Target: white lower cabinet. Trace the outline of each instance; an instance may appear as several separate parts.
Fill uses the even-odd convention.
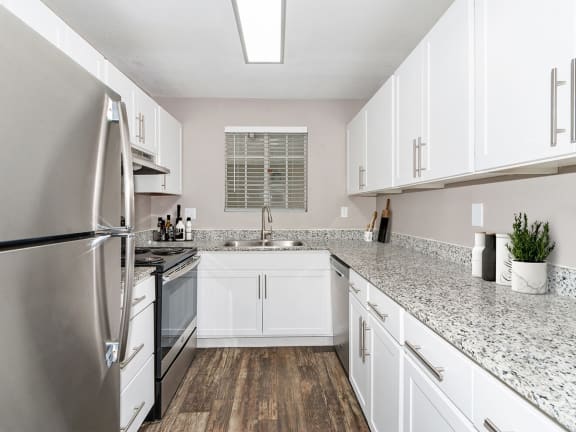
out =
[[[411,359],[405,356],[404,361],[404,411],[403,432],[410,432],[469,432],[476,430],[472,424],[451,402],[430,378],[426,376],[420,366],[415,364]]]
[[[371,314],[368,319],[370,330],[370,365],[371,387],[370,394],[369,425],[373,432],[401,431],[402,401],[403,356],[401,347]]]
[[[353,294],[349,294],[349,345],[349,378],[352,386],[356,394],[359,404],[367,418],[369,418],[370,398],[370,339],[365,336],[370,331],[368,325],[368,314],[364,307],[360,304]]]
[[[260,280],[260,273],[253,271],[200,271],[198,277],[198,311],[197,324],[199,337],[222,337],[245,336],[256,336],[262,334],[262,310]]]
[[[325,288],[330,284],[330,271],[271,271],[264,274],[263,311],[262,331],[264,335],[275,336],[328,336],[332,335],[331,320],[331,291]]]
[[[199,269],[198,280],[198,334],[199,338],[255,337],[332,336],[332,325],[329,260],[329,254],[288,252],[284,253],[232,252],[230,253],[203,253]],[[309,265],[316,268],[304,268]]]
[[[120,406],[120,432],[136,432],[141,426],[154,403],[154,357],[152,356],[134,378],[121,393]]]
[[[474,424],[480,431],[494,432],[501,431],[536,432],[560,432],[564,430],[554,423],[515,393],[485,371],[477,368],[474,374]]]

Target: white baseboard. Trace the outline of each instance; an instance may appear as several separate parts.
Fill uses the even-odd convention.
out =
[[[329,336],[305,337],[301,336],[299,337],[247,337],[225,338],[207,338],[197,337],[198,348],[243,347],[273,347],[296,346],[333,346],[333,337]]]

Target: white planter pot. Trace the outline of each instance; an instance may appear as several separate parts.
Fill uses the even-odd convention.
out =
[[[517,292],[531,294],[545,294],[547,291],[547,262],[536,263],[516,261],[512,261],[512,290]]]

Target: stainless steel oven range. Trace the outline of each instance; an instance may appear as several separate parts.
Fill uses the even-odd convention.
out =
[[[136,266],[155,266],[156,290],[155,325],[155,404],[151,414],[151,419],[161,419],[185,375],[194,357],[196,346],[197,286],[197,268],[200,259],[196,249],[173,247],[163,248],[136,248]]]

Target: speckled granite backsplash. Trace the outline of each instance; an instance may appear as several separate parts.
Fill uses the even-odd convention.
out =
[[[363,238],[363,231],[356,229],[301,229],[297,230],[293,229],[280,229],[272,231],[275,239],[296,240],[359,240]],[[249,240],[260,238],[260,230],[256,229],[232,229],[228,230],[212,229],[197,229],[193,231],[193,239],[199,241]],[[153,229],[136,233],[137,242],[141,242],[151,240]]]

